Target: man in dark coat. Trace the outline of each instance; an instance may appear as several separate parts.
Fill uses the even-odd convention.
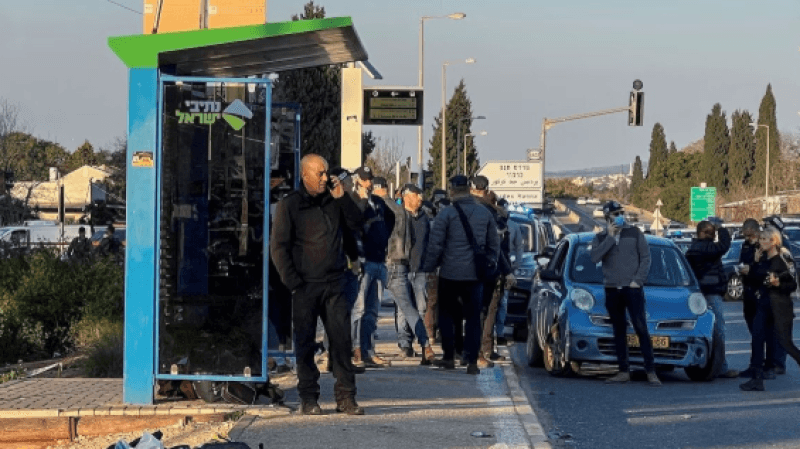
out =
[[[347,267],[344,245],[344,233],[360,229],[362,217],[359,209],[336,178],[329,188],[328,165],[324,158],[310,153],[301,160],[302,182],[300,188],[279,202],[276,208],[270,244],[271,257],[283,282],[292,293],[293,307],[293,321],[296,347],[298,390],[303,414],[322,415],[318,402],[320,390],[318,381],[320,374],[314,360],[317,318],[321,318],[330,341],[330,354],[335,381],[334,389],[337,406],[336,411],[356,415],[364,414],[364,410],[356,402],[355,372],[350,356],[351,343],[349,306],[343,292],[345,271]]]
[[[720,338],[723,343],[720,347],[724,348],[725,334],[725,323],[723,305],[723,297],[727,289],[727,279],[721,259],[731,246],[731,237],[729,231],[721,226],[722,222],[714,216],[713,222],[708,220],[701,221],[697,226],[697,236],[692,242],[686,253],[686,257],[700,285],[701,290],[707,301],[709,308],[714,312],[717,331],[714,338]],[[718,374],[719,377],[733,378],[738,377],[739,372],[728,368],[727,359],[723,356],[724,362]],[[718,242],[714,239],[718,235]]]

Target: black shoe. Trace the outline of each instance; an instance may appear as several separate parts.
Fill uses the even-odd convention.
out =
[[[480,373],[480,369],[478,367],[477,363],[472,363],[467,366],[467,371],[466,369],[467,374],[472,375],[477,375]]]
[[[767,369],[769,370],[764,370],[763,375],[763,379],[766,380],[772,380],[776,379],[776,371],[772,369]]]
[[[508,344],[508,339],[504,337],[497,337],[497,346],[507,346]]]
[[[415,353],[413,349],[414,348],[408,347],[404,348],[401,348],[401,352],[403,356],[407,358],[411,358],[415,357]]]
[[[452,370],[455,369],[455,364],[454,360],[450,359],[451,360],[444,359],[440,359],[438,360],[434,360],[433,363],[436,366],[440,368],[448,370]]]
[[[505,361],[506,359],[507,358],[503,356],[498,354],[497,352],[492,352],[490,356],[489,355],[489,360],[496,361]]]
[[[357,404],[354,398],[350,397],[342,400],[337,403],[336,412],[339,413],[345,413],[349,415],[365,415],[365,410]]]
[[[741,371],[738,376],[738,377],[743,378],[751,378],[754,376],[755,372],[756,371],[752,368],[750,367],[745,370]]]
[[[316,401],[303,401],[301,405],[300,412],[303,415],[322,415],[322,411],[320,407]]]
[[[763,391],[765,390],[764,386],[763,381],[759,376],[757,376],[745,383],[740,385],[740,389],[744,391]]]

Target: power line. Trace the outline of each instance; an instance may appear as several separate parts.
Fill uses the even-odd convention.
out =
[[[113,4],[130,11],[136,13],[140,15],[142,15],[142,12],[138,11],[126,6],[119,3],[115,2],[111,0],[105,0]]]

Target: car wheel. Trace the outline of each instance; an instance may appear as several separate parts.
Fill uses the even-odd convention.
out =
[[[551,330],[548,334],[543,350],[543,362],[545,370],[551,375],[557,377],[561,377],[566,376],[572,373],[571,364],[565,359],[564,346],[559,327],[557,324],[552,326]]]
[[[539,344],[535,327],[532,320],[528,319],[528,326],[526,342],[526,353],[528,366],[533,367],[538,366],[542,366],[543,358],[543,351]]]
[[[723,364],[725,355],[724,350],[724,344],[722,340],[722,336],[715,324],[714,331],[713,344],[711,352],[708,357],[706,366],[702,367],[686,367],[684,370],[689,378],[693,381],[707,382],[713,380],[720,372]]]
[[[521,324],[516,324],[513,328],[512,336],[515,342],[522,342],[526,341],[528,331],[526,326]]]
[[[737,301],[742,299],[743,293],[743,283],[742,279],[739,275],[735,274],[728,281],[727,289],[727,293],[726,297],[732,301]]]

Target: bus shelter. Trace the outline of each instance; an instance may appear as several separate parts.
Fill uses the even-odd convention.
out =
[[[295,188],[298,181],[300,108],[291,104],[272,105],[272,83],[266,74],[287,70],[367,60],[367,55],[348,17],[160,34],[111,37],[108,45],[129,69],[128,147],[127,152],[127,244],[125,258],[124,403],[153,405],[157,380],[194,380],[262,382],[268,381],[267,358],[271,333],[268,325],[269,295],[269,203],[276,188]]]

